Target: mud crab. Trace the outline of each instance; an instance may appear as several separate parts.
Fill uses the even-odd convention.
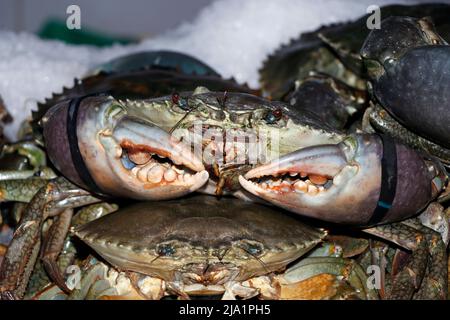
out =
[[[201,274],[185,267],[181,279],[159,275],[159,279],[129,276],[113,267],[145,273],[164,260],[174,267],[174,248],[169,246],[151,263],[147,260],[137,269],[118,260],[126,248],[114,245],[119,239],[104,229],[115,220],[135,225],[140,206],[110,215],[89,224],[112,244],[112,248],[97,246],[80,230],[78,234],[114,266],[89,258],[84,262],[81,291],[71,291],[62,275],[57,259],[76,208],[97,204],[109,196],[156,201],[178,198],[194,191],[223,196],[221,200],[206,198],[205,202],[230,203],[229,207],[238,206],[240,202],[225,197],[229,195],[256,201],[262,199],[293,212],[330,222],[362,227],[364,231],[411,251],[410,256],[399,254],[392,265],[397,271],[386,298],[444,298],[447,293],[447,268],[446,247],[448,239],[424,225],[434,218],[432,203],[448,182],[445,171],[437,159],[409,148],[384,136],[372,134],[347,134],[336,129],[349,128],[348,119],[331,126],[305,108],[296,108],[286,103],[271,101],[246,93],[210,91],[203,86],[210,84],[232,87],[231,91],[246,91],[234,83],[226,82],[215,76],[206,76],[182,75],[158,68],[127,73],[101,73],[85,80],[52,99],[35,114],[35,133],[41,126],[42,134],[34,136],[45,145],[48,156],[59,177],[45,175],[39,166],[29,176],[19,170],[0,182],[3,201],[20,201],[28,203],[0,269],[1,293],[4,298],[24,296],[30,277],[40,284],[38,270],[35,265],[40,247],[42,264],[54,283],[38,293],[36,297],[102,297],[112,295],[142,298],[142,293],[135,290],[136,278],[149,297],[158,298],[173,292],[182,297],[198,292],[209,293],[211,288],[205,287],[216,268],[200,268]],[[340,289],[333,292],[336,296],[367,298],[366,291],[359,289],[363,278],[355,266],[358,291],[361,295],[348,288],[349,283],[335,282],[343,269],[354,265],[340,257],[307,256],[281,274],[276,268],[262,271],[257,259],[251,261],[261,271],[238,279],[239,283],[227,281],[212,289],[225,293],[225,297],[258,295],[263,298],[295,297],[298,292],[286,293],[292,288],[304,287],[304,281],[322,282]],[[330,65],[347,85],[316,75],[306,80],[300,78],[298,89],[303,90],[316,80],[335,99],[342,98],[338,106],[359,109],[358,93],[366,93],[346,86],[360,84],[358,77],[344,76],[351,69],[348,63],[336,62],[337,56],[321,43],[320,50],[328,50]],[[334,266],[334,279],[314,274],[313,280],[301,274],[312,265],[324,270],[322,263]],[[168,211],[167,204],[178,203],[182,207],[194,200],[184,199],[150,203],[145,206]],[[199,240],[202,253],[216,247],[206,238]],[[133,239],[134,245],[142,239],[142,228]],[[435,228],[444,235],[445,224],[444,220]],[[139,72],[149,76],[141,87]],[[233,232],[240,233],[239,218],[233,218],[237,225]],[[336,50],[335,44],[328,43],[323,34],[320,39]],[[267,245],[269,240],[278,236],[274,233],[262,242]],[[54,221],[50,229],[45,226],[52,216]],[[42,229],[47,230],[41,247]],[[233,251],[233,244],[226,241],[226,247]],[[166,233],[164,241],[174,240]],[[297,92],[286,96],[295,99]],[[436,216],[443,216],[439,207]],[[187,253],[182,260],[193,257]],[[155,215],[148,219],[154,224]],[[193,88],[178,89],[196,84]]]
[[[368,171],[369,176],[379,177],[382,145],[373,136],[360,136],[346,140],[337,146],[330,145],[302,147],[322,141],[338,141],[343,137],[331,130],[317,129],[303,119],[314,118],[299,118],[285,106],[283,116],[272,122],[273,111],[278,111],[281,104],[248,95],[230,93],[227,97],[225,109],[220,99],[224,93],[203,92],[199,93],[181,93],[174,102],[173,96],[152,99],[121,102],[107,96],[88,97],[79,101],[80,113],[76,119],[83,119],[81,130],[77,130],[81,155],[89,155],[94,149],[97,157],[106,157],[100,164],[113,166],[106,169],[99,167],[88,169],[95,178],[95,186],[101,186],[101,192],[140,199],[145,198],[157,200],[180,196],[195,190],[187,179],[180,180],[177,166],[186,166],[185,170],[203,169],[204,158],[199,158],[180,141],[173,141],[168,132],[174,125],[191,127],[190,121],[204,119],[208,125],[222,124],[226,127],[233,128],[233,124],[248,124],[250,119],[253,126],[279,131],[285,152],[291,148],[304,147],[295,153],[301,159],[297,174],[305,168],[310,180],[324,187],[330,176],[334,176],[340,170],[349,168],[347,175],[361,179],[356,186],[368,179],[361,178],[355,167]],[[57,168],[76,184],[82,185],[94,194],[80,188],[61,177],[46,182],[41,179],[5,181],[5,194],[13,200],[15,195],[7,184],[30,188],[28,208],[21,221],[22,229],[17,232],[8,252],[14,249],[14,254],[6,255],[2,267],[2,273],[8,275],[3,281],[20,294],[24,291],[26,282],[17,288],[17,275],[21,279],[28,279],[31,265],[18,269],[29,274],[18,274],[17,267],[26,255],[33,255],[40,246],[37,240],[42,223],[50,216],[66,213],[60,222],[67,229],[70,222],[71,213],[66,210],[100,201],[95,190],[81,178],[70,158],[61,159],[73,152],[67,140],[68,136],[58,135],[46,130],[44,126],[62,126],[70,113],[72,101],[58,104],[49,111],[42,121],[49,156]],[[424,191],[422,196],[414,198],[418,193],[404,193],[408,201],[412,201],[409,207],[399,206],[388,222],[406,218],[423,208],[440,190],[444,184],[439,165],[431,160],[424,160],[412,150],[402,146],[397,146],[399,160],[406,161],[408,168],[416,168],[424,177],[414,190],[415,185],[400,174],[399,182],[411,186],[412,190]],[[138,187],[148,183],[148,169],[145,181],[139,178],[139,173],[150,161],[153,166],[162,166],[160,157],[167,157],[165,161],[170,161],[169,166],[157,183],[148,188]],[[407,241],[418,233],[408,233],[407,239],[398,236],[397,243],[406,244],[411,249],[419,245],[427,247],[432,240],[441,248],[434,234],[425,240],[411,244]],[[55,265],[55,255],[46,255],[49,272],[64,285]],[[340,222],[367,224],[367,217],[356,212]],[[106,137],[119,138],[118,142],[113,139],[106,143],[96,143],[96,137],[105,138],[95,130],[103,129],[101,125],[105,126]],[[380,180],[374,178],[367,191],[375,196],[379,189]],[[199,188],[208,178],[208,174],[200,171],[199,176],[194,176],[193,181],[201,180],[195,186]],[[364,206],[373,206],[370,202],[366,203],[366,194],[362,191],[355,200]],[[107,184],[102,184],[107,179],[119,179],[125,179],[110,190]],[[280,182],[276,188],[282,193],[286,187],[291,191],[294,184]],[[321,192],[320,187],[307,187],[307,197]],[[332,210],[328,211],[320,219],[340,219]],[[62,154],[52,150],[52,146],[66,147],[71,151]],[[165,173],[170,170],[177,174],[176,179],[165,179]],[[183,98],[190,107],[188,113],[179,106]],[[292,153],[273,162],[286,163],[286,159],[292,159]],[[307,162],[308,156],[319,153],[313,164]],[[247,177],[261,170],[265,167],[258,167],[247,172]],[[226,112],[236,112],[235,116],[216,117]],[[343,214],[350,207],[344,200],[342,210]],[[245,180],[241,179],[241,184],[252,193]],[[396,241],[395,228],[388,230]],[[372,232],[378,235],[385,236],[378,228]],[[146,122],[135,115],[146,115]],[[346,188],[347,184],[343,182],[337,189]],[[67,134],[67,127],[62,127],[60,132]],[[294,199],[289,209],[298,204]],[[137,166],[139,170],[133,175],[132,170]],[[164,112],[176,118],[164,117]],[[283,168],[291,174],[292,168]],[[343,190],[345,200],[349,195]],[[128,139],[125,145],[120,139]],[[172,188],[175,193],[166,193]],[[98,162],[87,165],[98,166]],[[56,246],[56,242],[46,240]],[[409,156],[404,158],[402,151]],[[321,172],[325,169],[333,172]],[[29,249],[23,250],[25,244]],[[295,141],[304,138],[300,143]]]
[[[132,198],[161,199],[165,196],[176,197],[198,189],[207,181],[208,175],[203,171],[205,165],[212,176],[218,176],[217,187],[214,191],[221,193],[222,187],[233,192],[238,186],[237,173],[251,167],[248,149],[254,145],[241,139],[246,135],[256,143],[260,143],[266,153],[260,154],[253,161],[262,161],[258,157],[269,157],[276,158],[280,155],[309,145],[339,141],[340,134],[321,124],[319,120],[305,112],[293,112],[284,104],[269,101],[252,95],[237,93],[210,92],[200,87],[198,91],[182,93],[153,99],[121,101],[108,96],[88,97],[78,101],[78,120],[72,134],[67,134],[71,125],[67,119],[74,100],[56,105],[41,119],[48,155],[58,170],[75,183],[85,188],[106,193],[121,194]],[[81,158],[74,162],[71,138],[78,141]],[[94,182],[88,182],[80,176],[87,171],[78,166],[84,162]],[[178,134],[186,143],[178,143],[173,137]],[[197,155],[192,150],[192,143],[197,143]],[[244,157],[241,163],[235,163],[238,156]],[[175,172],[165,172],[160,166]],[[94,157],[103,161],[89,161]],[[114,177],[107,178],[112,170]],[[171,191],[163,190],[172,186]],[[159,166],[151,166],[158,161]],[[157,193],[153,198],[151,192]]]
[[[309,76],[295,82],[295,87],[282,99],[289,103],[293,108],[299,112],[305,110],[318,116],[321,120],[337,130],[344,131],[351,131],[355,121],[366,108],[368,101],[366,90],[359,90],[351,87],[339,80],[328,75],[314,72],[310,72]]]
[[[303,34],[297,39],[292,40],[289,44],[282,46],[267,58],[260,71],[260,80],[263,91],[274,99],[282,99],[294,86],[295,81],[305,79],[311,71],[315,72],[324,73],[353,87],[364,90],[366,89],[366,76],[361,57],[359,53],[362,46],[370,31],[366,26],[368,14],[354,21],[322,27],[315,31]],[[438,31],[446,40],[450,40],[450,25],[447,18],[450,11],[450,6],[446,4],[421,4],[412,6],[398,5],[391,5],[380,7],[383,19],[392,16],[407,16],[419,18],[427,16],[431,17],[435,24]]]
[[[241,185],[253,194],[290,211],[303,215],[346,225],[365,225],[364,231],[393,242],[412,251],[414,256],[406,270],[413,270],[415,277],[408,285],[402,284],[399,290],[395,289],[389,294],[391,298],[397,297],[410,298],[420,286],[414,283],[417,276],[420,282],[427,268],[428,254],[420,253],[422,247],[434,257],[428,263],[431,278],[425,281],[430,296],[443,298],[447,296],[446,246],[439,233],[425,227],[415,218],[399,223],[397,222],[415,215],[426,207],[440,193],[447,179],[444,169],[438,161],[421,157],[416,151],[378,136],[362,135],[353,135],[339,145],[326,145],[305,148],[253,169],[240,178]],[[414,182],[406,178],[414,176]],[[400,275],[397,279],[405,278],[408,276]],[[448,221],[443,221],[444,225],[448,225]]]
[[[168,295],[175,295],[187,299],[191,296],[202,295],[223,295],[222,299],[248,298],[256,296],[268,299],[292,298],[294,287],[306,279],[311,280],[326,270],[329,276],[325,281],[347,283],[347,287],[328,293],[330,297],[351,294],[360,299],[376,298],[375,292],[366,289],[364,285],[367,278],[358,265],[343,258],[336,262],[333,257],[311,258],[292,264],[321,241],[327,233],[323,230],[314,228],[302,223],[295,218],[283,215],[273,208],[229,198],[218,199],[204,195],[165,202],[142,202],[95,220],[74,230],[75,234],[94,249],[118,270],[133,271],[120,275],[117,271],[105,270],[105,265],[90,259],[81,279],[82,284],[67,297],[73,299],[88,294],[90,298],[116,298],[159,299]],[[65,294],[50,286],[35,294],[35,298],[61,298]],[[338,277],[342,274],[341,269],[344,265],[350,269],[348,275],[339,281],[330,278],[333,273]],[[138,224],[140,229],[131,231],[130,227]],[[281,272],[289,264],[293,266],[285,272]]]
[[[437,115],[445,114],[445,95],[447,91],[439,86],[432,90],[428,88],[434,85],[433,77],[438,75],[434,72],[427,77],[427,71],[435,70],[427,67],[431,64],[444,75],[448,68],[436,65],[446,63],[445,52],[447,44],[434,30],[434,26],[428,18],[392,17],[383,20],[381,29],[372,31],[364,42],[361,54],[366,65],[371,82],[369,88],[373,95],[372,107],[368,109],[363,120],[363,129],[368,130],[367,119],[378,129],[391,135],[416,149],[421,149],[433,155],[421,154],[402,146],[386,137],[356,135],[349,139],[354,141],[339,151],[339,146],[320,146],[301,150],[251,170],[239,179],[244,188],[256,195],[279,206],[300,214],[336,223],[373,225],[394,222],[406,218],[406,211],[410,212],[410,217],[422,211],[444,189],[447,182],[446,169],[432,156],[438,156],[444,163],[448,163],[445,143],[437,144],[447,137],[447,122]],[[410,240],[425,231],[428,238],[430,253],[440,247],[432,265],[445,261],[446,240],[442,243],[426,229],[420,226],[420,221],[413,219],[406,222]],[[407,168],[412,169],[415,175],[421,171],[425,174],[432,173],[428,178],[418,178],[414,186],[401,187],[402,195],[395,192],[395,188],[400,186],[400,180],[404,181],[401,171]],[[286,97],[308,97],[304,94],[311,86],[304,74],[302,79],[297,81],[295,89]],[[357,152],[367,152],[367,147],[379,149],[379,156],[369,165],[357,160]],[[445,275],[439,271],[431,282],[439,297],[446,297]],[[380,164],[377,174],[367,174],[378,179],[352,180],[364,172],[367,167],[375,170],[374,163]],[[424,212],[433,211],[435,205],[439,207],[444,229],[449,226],[441,205],[432,203]],[[339,120],[345,109],[341,108],[318,110],[323,114],[339,111],[333,118]],[[366,230],[380,237],[386,231],[396,237],[388,225],[379,227],[386,230],[380,232],[370,228]],[[374,194],[367,192],[360,204],[355,196],[371,189],[370,184],[377,186]],[[394,241],[404,248],[416,249],[420,242],[407,244],[401,241]],[[423,297],[423,290],[411,290],[407,297]],[[396,218],[396,203],[406,210]],[[400,199],[406,193],[418,195],[408,200]],[[342,203],[342,215],[338,215],[341,195],[347,203]],[[389,188],[383,182],[389,175],[393,179]],[[426,267],[421,266],[421,271],[415,270],[414,275],[424,275]],[[314,91],[321,92],[328,88],[321,83]],[[428,110],[424,121],[417,111]],[[407,162],[418,156],[417,166]],[[439,26],[448,31],[445,22],[439,21]],[[382,110],[374,101],[386,107],[389,112]],[[422,196],[426,200],[420,204],[416,203]],[[352,157],[344,160],[349,150]],[[347,172],[354,164],[353,173]],[[337,183],[337,189],[333,190],[335,179]],[[330,38],[319,36],[326,42]],[[370,202],[371,194],[377,198]],[[445,195],[438,201],[445,202]],[[437,270],[445,270],[443,264]],[[428,95],[428,91],[432,92],[433,99]],[[423,135],[417,137],[412,131]],[[425,181],[423,190],[419,185]],[[414,153],[406,155],[408,149]],[[379,219],[373,219],[373,212]],[[360,220],[367,213],[365,221]],[[347,193],[346,188],[354,189]],[[299,101],[294,98],[293,105]],[[392,169],[397,172],[393,177]],[[328,216],[331,211],[336,214]],[[352,222],[353,213],[356,219]],[[300,100],[300,108],[304,102]],[[409,187],[416,189],[407,191]],[[303,89],[300,84],[306,85]]]
[[[302,34],[299,38],[284,46],[268,57],[260,71],[260,80],[264,93],[275,99],[287,102],[296,108],[309,110],[338,130],[357,132],[363,131],[372,133],[376,131],[385,132],[406,144],[423,150],[437,156],[447,164],[449,155],[448,150],[440,145],[416,135],[410,133],[411,128],[405,129],[398,121],[394,121],[389,114],[369,99],[366,82],[372,77],[367,72],[364,62],[370,60],[363,57],[371,54],[376,61],[376,52],[369,53],[370,47],[361,51],[361,47],[367,47],[369,42],[376,46],[376,41],[391,43],[391,52],[396,50],[394,42],[383,41],[392,34],[401,35],[396,30],[396,26],[383,22],[384,26],[381,31],[377,30],[371,32],[366,27],[367,15],[355,21],[323,27],[313,32]],[[442,38],[434,35],[435,39],[450,39],[450,26],[446,18],[450,9],[446,4],[425,4],[410,6],[386,6],[381,8],[383,18],[399,15],[406,15],[417,18],[408,18],[422,21],[422,25],[429,35],[434,29],[426,17],[430,17]],[[379,96],[401,92],[410,90],[396,87],[406,82],[392,79],[386,80]],[[406,44],[412,35],[406,35],[400,43]],[[360,118],[369,105],[370,107],[365,114],[361,125]],[[408,44],[409,47],[421,44],[417,42]],[[374,129],[369,126],[370,121]],[[423,33],[420,37],[426,37]]]
[[[47,154],[58,171],[63,173],[72,183],[61,177],[43,174],[43,163],[27,173],[22,170],[10,173],[2,182],[2,201],[16,201],[29,203],[1,267],[2,292],[8,295],[12,290],[13,296],[22,297],[40,248],[40,231],[49,217],[55,216],[53,228],[49,229],[45,247],[50,248],[50,253],[43,252],[44,265],[50,275],[63,289],[67,290],[56,265],[55,247],[60,249],[62,240],[58,230],[67,230],[71,220],[72,209],[99,202],[104,195],[159,200],[177,197],[196,190],[204,184],[209,177],[202,162],[190,149],[172,139],[171,132],[176,127],[187,127],[197,120],[207,120],[204,126],[222,129],[230,128],[238,130],[247,126],[254,126],[290,132],[284,128],[298,127],[308,129],[303,143],[316,144],[314,131],[322,131],[315,120],[305,115],[284,115],[281,107],[254,96],[229,92],[211,93],[203,88],[184,94],[175,92],[165,97],[146,100],[119,100],[108,95],[133,97],[139,81],[144,81],[151,91],[138,91],[138,95],[152,95],[159,91],[147,83],[165,82],[159,78],[153,79],[155,69],[134,71],[130,74],[101,74],[86,79],[47,101],[48,108],[43,104],[35,115],[35,139],[41,142],[44,136]],[[164,90],[180,85],[190,86],[197,83],[216,84],[233,89],[233,83],[223,81],[216,77],[205,82],[201,75],[183,83],[183,74],[170,78]],[[88,167],[92,160],[103,154],[105,161],[98,168]],[[319,136],[327,141],[335,141],[335,133]],[[285,141],[287,148],[294,137],[287,134]],[[226,179],[221,178],[217,188],[220,193]],[[36,128],[43,126],[42,136]],[[96,93],[106,90],[108,94],[104,95]],[[114,180],[115,187],[107,185]],[[237,175],[233,179],[238,186]],[[149,172],[150,166],[154,166],[153,171]],[[103,153],[97,147],[105,148]],[[19,143],[20,148],[27,143]],[[68,148],[63,153],[61,147]]]
[[[449,142],[450,136],[447,107],[448,96],[448,58],[450,54],[450,47],[444,39],[435,31],[434,26],[428,18],[417,19],[406,17],[392,17],[382,21],[382,29],[370,32],[361,50],[361,54],[367,67],[374,99],[372,107],[366,111],[366,119],[377,129],[395,136],[399,140],[430,153],[438,157],[448,165],[450,158]]]
[[[114,213],[94,221],[75,230],[75,234],[92,247],[114,266],[157,277],[166,281],[164,286],[182,294],[209,293],[216,291],[219,293],[230,290],[224,294],[234,297],[238,291],[244,297],[248,298],[258,293],[253,290],[246,292],[237,283],[281,269],[308,251],[324,237],[325,233],[302,224],[287,216],[280,216],[277,211],[265,206],[256,206],[247,202],[231,199],[218,199],[208,196],[199,196],[171,202],[138,203],[118,214]],[[123,228],[123,224],[128,225],[140,224],[139,229],[131,232],[129,228]],[[150,296],[163,295],[161,292]]]
[[[129,97],[135,96],[148,97],[160,94],[162,89],[164,93],[174,93],[172,97],[177,96],[176,89],[186,90],[201,84],[205,84],[225,90],[245,92],[248,90],[232,81],[225,81],[211,72],[204,76],[182,74],[170,66],[159,65],[156,69],[152,64],[151,68],[144,67],[138,70],[131,70],[128,64],[128,72],[124,74],[113,72],[101,72],[97,75],[91,76],[81,81],[76,81],[74,88],[68,89],[41,104],[34,118],[41,120],[48,107],[66,99],[76,98],[88,94],[95,94],[106,91],[119,97],[123,95]],[[18,152],[33,161],[31,170],[23,170],[19,168],[4,173],[2,181],[2,201],[16,201],[28,203],[34,199],[38,204],[34,209],[38,210],[44,206],[47,198],[50,199],[52,194],[56,202],[48,205],[58,205],[58,197],[66,198],[60,204],[69,208],[100,201],[96,198],[86,197],[87,193],[74,186],[64,179],[50,180],[55,178],[54,172],[46,167],[45,159],[37,157],[39,148],[29,140],[17,144],[4,146],[2,157],[7,157],[10,152]],[[21,225],[26,224],[27,218],[31,220],[35,228],[25,229],[32,234],[31,239],[27,233],[22,239],[33,247],[38,248],[40,230],[47,217],[47,213],[37,212],[31,208],[31,203],[29,209],[21,221]],[[18,254],[27,257],[31,253],[31,262],[18,268],[10,269],[14,278],[29,277],[36,259],[36,249],[27,248],[32,251],[25,249]],[[13,279],[9,285],[17,289],[18,296],[23,295],[27,280],[20,284]],[[58,283],[62,283],[58,271],[56,275],[52,270],[57,270],[53,260],[45,266]],[[199,65],[198,61],[182,55],[182,59],[185,66],[195,67]],[[35,130],[32,138],[42,145],[43,141],[36,121],[33,126]],[[70,223],[70,212],[68,208],[64,219],[56,219],[59,226]],[[10,265],[17,266],[21,263],[21,257],[17,257],[11,248],[10,253],[14,262]],[[189,151],[183,154],[183,147],[178,154],[180,159],[193,154]],[[179,188],[175,186],[172,190],[183,194],[183,187]],[[194,163],[187,164],[196,166],[200,162],[195,162],[195,158],[190,158]],[[71,196],[75,196],[73,204],[68,200]],[[4,270],[8,268],[7,263],[3,263]],[[188,180],[193,177],[182,175]],[[2,272],[2,279],[8,278]],[[10,261],[7,253],[5,261]],[[58,214],[62,211],[54,208]],[[171,52],[171,58],[176,57]],[[43,191],[39,197],[39,190]],[[2,285],[2,292],[6,288]],[[55,226],[54,231],[59,232]]]

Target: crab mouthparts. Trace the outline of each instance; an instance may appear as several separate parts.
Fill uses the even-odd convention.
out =
[[[204,263],[194,264],[190,266],[186,271],[185,276],[190,282],[199,283],[205,286],[217,284],[224,282],[229,279],[232,275],[231,270],[235,271],[237,269],[236,266],[230,263],[225,263],[219,262],[217,263]]]
[[[308,147],[286,155],[279,159],[253,169],[246,173],[244,177],[240,175],[239,180],[242,186],[247,190],[255,194],[268,193],[268,192],[281,194],[295,192],[301,194],[306,194],[314,196],[325,192],[333,186],[339,184],[340,172],[347,164],[346,159],[340,148],[336,145],[323,145],[319,146]]]

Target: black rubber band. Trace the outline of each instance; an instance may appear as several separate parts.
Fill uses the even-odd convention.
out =
[[[79,149],[78,139],[77,132],[77,118],[79,106],[82,100],[85,98],[94,95],[85,96],[74,98],[69,102],[69,106],[67,116],[67,133],[69,145],[70,150],[73,164],[82,181],[89,189],[89,190],[97,194],[102,195],[102,191],[97,185],[91,175],[86,165]]]
[[[397,178],[397,155],[395,142],[389,137],[382,134],[378,134],[382,141],[383,149],[383,154],[381,162],[381,186],[379,198],[377,205],[367,225],[375,225],[381,222],[389,211],[392,206],[396,194]]]

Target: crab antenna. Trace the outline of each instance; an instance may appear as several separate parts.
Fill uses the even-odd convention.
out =
[[[180,120],[169,130],[169,133],[172,134],[174,130],[176,130],[179,126],[190,113],[191,112],[197,108],[197,106],[190,108]],[[186,98],[186,104],[189,105],[189,98]]]

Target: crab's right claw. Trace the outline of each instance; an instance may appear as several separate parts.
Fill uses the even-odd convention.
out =
[[[180,197],[193,192],[205,184],[209,176],[203,165],[201,157],[196,156],[188,145],[174,138],[170,133],[154,124],[135,115],[129,115],[126,108],[119,102],[111,97],[98,96],[100,97],[86,97],[78,102],[78,117],[69,117],[73,102],[63,102],[54,106],[46,114],[43,123],[44,135],[48,156],[57,169],[67,178],[79,186],[94,193],[144,200],[161,200]]]

